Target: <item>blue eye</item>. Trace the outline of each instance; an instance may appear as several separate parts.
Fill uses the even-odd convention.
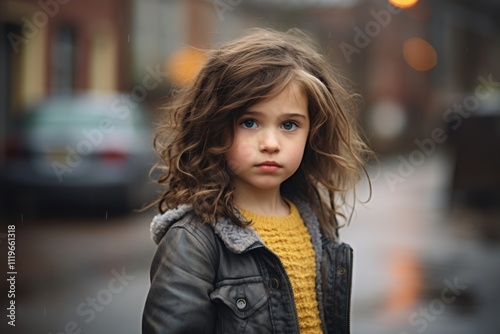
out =
[[[293,131],[297,129],[298,127],[298,126],[295,122],[289,121],[287,121],[282,124],[282,128],[287,131]]]
[[[255,120],[251,119],[246,119],[240,122],[240,124],[245,128],[252,129],[250,128],[255,128],[257,124]]]

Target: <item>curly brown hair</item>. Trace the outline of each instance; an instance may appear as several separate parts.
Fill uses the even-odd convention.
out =
[[[299,84],[307,95],[310,120],[310,131],[302,162],[296,173],[282,184],[281,191],[284,196],[299,196],[309,202],[316,214],[324,231],[329,234],[338,230],[337,215],[345,217],[336,207],[346,203],[346,192],[353,189],[363,173],[365,160],[371,151],[360,137],[355,120],[356,104],[352,94],[348,93],[312,41],[296,28],[284,33],[266,29],[251,29],[246,35],[208,53],[208,58],[191,85],[182,88],[176,92],[166,109],[165,118],[156,131],[154,146],[162,161],[154,167],[163,171],[157,181],[168,188],[152,205],[158,205],[161,213],[182,204],[191,203],[194,210],[204,221],[214,223],[219,217],[227,217],[240,226],[248,225],[238,213],[233,202],[234,188],[231,181],[232,173],[224,156],[233,143],[235,123],[239,116],[253,104],[278,94],[292,82]]]

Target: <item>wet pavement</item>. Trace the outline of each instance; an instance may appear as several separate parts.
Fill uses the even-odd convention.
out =
[[[18,265],[16,302],[17,306],[17,324],[15,330],[2,324],[2,333],[127,333],[140,333],[141,314],[149,284],[148,271],[152,255],[155,249],[153,242],[149,238],[149,221],[152,214],[144,213],[121,217],[107,216],[103,211],[102,218],[68,219],[9,222],[16,224],[17,232]]]
[[[381,160],[378,177],[373,182],[373,199],[366,205],[357,207],[357,212],[350,226],[341,232],[341,237],[355,248],[352,318],[353,333],[389,333],[402,334],[425,333],[466,333],[475,334],[500,333],[500,258],[500,210],[496,209],[473,209],[452,205],[449,200],[450,181],[452,177],[452,166],[450,157],[442,153],[430,157],[402,182],[393,183],[389,173],[397,173],[402,161],[396,158]],[[362,185],[361,192],[365,195],[367,187]]]
[[[470,333],[478,334],[500,333],[500,283],[500,219],[498,210],[473,210],[460,207],[450,208],[447,194],[451,172],[449,160],[441,153],[429,157],[409,175],[396,183],[387,182],[388,172],[396,173],[401,164],[397,157],[380,159],[379,175],[373,182],[373,199],[366,205],[358,204],[351,224],[341,231],[341,238],[353,246],[355,253],[352,311],[352,332],[356,334]],[[17,322],[16,331],[2,323],[2,333],[78,333],[140,333],[140,322],[143,305],[149,284],[148,277],[149,264],[155,248],[149,237],[149,223],[153,213],[134,214],[126,217],[112,217],[103,212],[101,217],[78,219],[60,219],[56,221],[10,220],[17,226],[18,266]],[[358,186],[358,196],[362,199],[367,197],[367,183]],[[372,169],[371,174],[377,174],[377,169]]]

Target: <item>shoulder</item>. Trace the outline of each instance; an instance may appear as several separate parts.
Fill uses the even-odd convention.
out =
[[[205,268],[215,268],[220,254],[220,245],[210,224],[202,222],[200,218],[191,212],[185,215],[178,221],[173,223],[168,229],[159,241],[152,263],[151,270],[152,277],[162,266],[171,267],[181,267],[186,266],[190,267]]]
[[[172,242],[172,238],[179,238],[180,235],[185,235],[190,238],[197,241],[207,247],[211,244],[216,243],[216,238],[213,227],[210,223],[203,222],[201,218],[192,211],[187,213],[178,221],[172,224],[169,228],[165,235],[160,242],[159,246],[163,243],[168,242]]]
[[[175,223],[171,228],[173,234],[176,229],[185,231],[185,233],[189,233],[203,243],[207,243],[208,246],[220,249],[228,250],[233,253],[240,254],[246,251],[256,244],[263,242],[252,227],[242,227],[234,223],[228,218],[222,217],[214,224],[204,222],[200,217],[192,213]]]
[[[192,246],[203,245],[209,248],[226,248],[236,254],[243,253],[255,244],[261,241],[254,229],[250,227],[242,227],[236,224],[227,217],[221,217],[213,224],[205,221],[190,208],[180,213],[176,212],[174,221],[170,212],[165,214],[156,216],[152,223],[151,228],[152,237],[159,247],[164,247],[165,244],[170,244],[180,238],[183,238],[195,244]]]

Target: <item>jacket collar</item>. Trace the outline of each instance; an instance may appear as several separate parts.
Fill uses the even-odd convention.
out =
[[[233,223],[227,218],[220,218],[212,227],[215,232],[221,239],[227,248],[233,252],[239,254],[249,250],[255,246],[264,245],[264,243],[252,227],[241,227]],[[185,218],[193,219],[192,205],[184,204],[169,210],[163,214],[159,214],[154,217],[151,224],[150,230],[153,241],[158,244],[171,226]],[[291,198],[291,200],[297,207],[305,223],[311,236],[312,243],[315,250],[316,254],[321,254],[321,241],[322,235],[318,221],[312,210],[307,202],[298,198]]]
[[[246,251],[253,245],[259,243],[263,243],[259,236],[253,228],[243,228],[233,223],[227,218],[220,218],[217,223],[212,225],[214,231],[222,240],[227,248],[233,252],[238,254]],[[150,228],[151,237],[155,244],[159,244],[161,240],[170,228],[176,223],[186,218],[195,219],[195,217],[190,217],[194,214],[191,204],[183,204],[162,214],[159,214],[154,217],[151,223]]]
[[[180,221],[188,212],[192,211],[192,205],[188,204],[184,204],[172,209],[171,209],[162,214],[157,214],[153,219],[150,226],[150,231],[151,237],[155,244],[159,244],[159,243],[170,227],[176,222]]]
[[[233,252],[239,254],[249,250],[254,246],[263,245],[264,243],[257,233],[253,227],[242,227],[233,223],[232,221],[227,218],[221,218],[213,227],[215,232],[222,240],[227,248]]]

